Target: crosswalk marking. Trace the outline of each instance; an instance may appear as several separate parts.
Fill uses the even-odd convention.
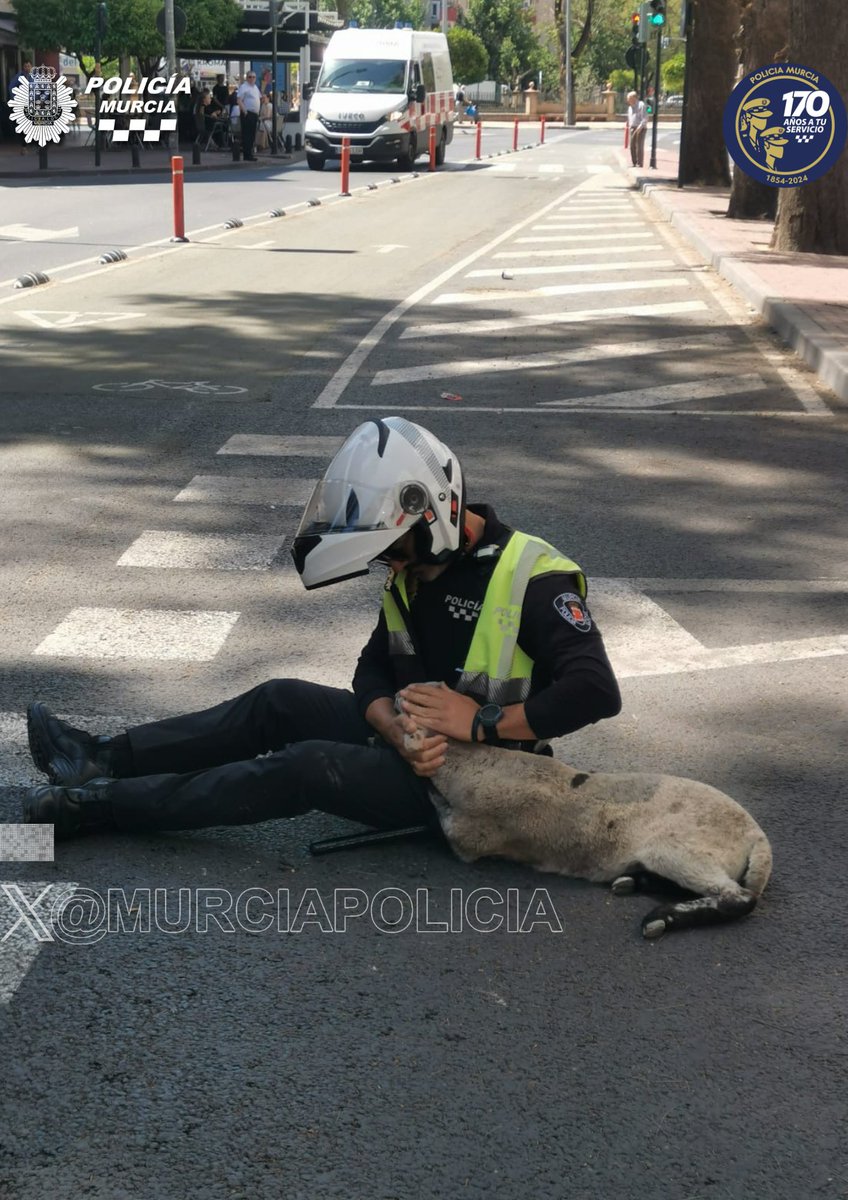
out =
[[[51,923],[50,912],[66,898],[72,896],[79,886],[76,882],[58,882],[54,879],[49,882],[24,881],[0,885],[0,889],[4,893],[2,908],[3,920],[0,924],[0,1010],[12,1001],[21,984],[34,965],[46,941],[38,938],[33,930],[38,928],[31,916],[28,923],[19,919],[19,911],[33,912],[48,931]],[[47,912],[38,902],[49,905]]]
[[[568,231],[598,229],[598,221],[589,222],[577,221],[572,220],[564,221],[561,220],[556,222],[550,222],[532,226],[531,230],[540,232],[545,231],[566,230]]]
[[[79,607],[72,610],[33,652],[40,656],[98,659],[138,659],[208,661],[216,656],[239,617],[239,612]]]
[[[501,330],[609,319],[617,316],[640,317],[651,317],[701,312],[708,308],[703,301],[683,301],[674,303],[628,305],[616,307],[542,313],[465,322],[455,322],[413,326],[403,331],[399,340],[421,339],[436,337],[448,338],[497,332]]]
[[[443,361],[410,367],[390,369],[377,372],[372,381],[372,386],[386,386],[431,379],[538,369],[622,358],[664,354],[674,354],[678,359],[687,354],[708,351],[712,353],[728,349],[732,344],[728,335],[719,332],[714,334],[685,335],[663,339],[645,338],[630,342],[619,341],[557,351],[487,359],[479,357],[465,360]]]
[[[285,539],[278,535],[269,536],[246,534],[223,535],[201,534],[177,531],[144,530],[117,561],[117,566],[151,568],[234,570],[266,570],[284,545]]]
[[[514,276],[525,275],[539,275],[579,273],[583,274],[615,271],[676,268],[677,264],[671,259],[655,259],[651,260],[628,260],[611,263],[596,263],[560,264],[541,266],[527,266],[513,267],[508,273]],[[503,276],[504,268],[499,267],[476,270],[467,273],[466,278],[491,278]]]
[[[604,631],[604,638],[609,656],[618,677],[622,679],[685,673],[742,666],[763,665],[848,654],[848,635],[821,636],[725,647],[706,647],[678,623],[658,604],[627,580],[594,578],[592,594],[592,609]],[[736,581],[736,589],[744,592],[745,581]]]
[[[230,437],[226,443],[217,451],[217,455],[286,456],[318,457],[333,456],[345,439],[332,436],[318,436],[238,434]]]
[[[585,395],[552,401],[541,402],[543,407],[589,407],[614,409],[658,407],[673,403],[683,403],[715,397],[730,396],[742,393],[764,391],[768,386],[762,378],[755,374],[738,376],[723,375],[712,382],[701,380],[597,394]]]
[[[234,476],[197,475],[173,498],[177,502],[229,503],[276,506],[285,505],[302,506],[306,504],[317,482],[315,479],[290,479],[270,477],[259,478]]]
[[[609,213],[632,212],[637,211],[632,202],[626,200],[600,203],[592,202],[579,202],[575,199],[553,211],[560,213],[575,213],[583,215],[590,215],[596,213]]]
[[[629,232],[592,234],[588,235],[581,234],[575,235],[564,234],[560,235],[530,235],[514,239],[516,244],[564,242],[572,242],[576,241],[585,242],[615,241],[640,239],[655,236],[649,231],[642,233],[637,233]]]
[[[558,257],[577,257],[595,254],[608,255],[612,252],[629,252],[647,250],[652,252],[664,249],[661,243],[655,240],[652,233],[629,235],[628,245],[590,247],[585,245],[566,248],[553,248],[500,252],[493,254],[494,259],[508,259],[512,260],[542,257],[548,259]]]
[[[684,278],[667,279],[663,277],[643,278],[635,279],[545,286],[531,289],[494,289],[475,292],[446,293],[434,299],[431,304],[436,305],[478,303],[489,303],[495,300],[506,302],[529,299],[542,296],[559,296],[622,291],[637,289],[660,287],[665,291],[670,289],[691,287],[689,280]]]

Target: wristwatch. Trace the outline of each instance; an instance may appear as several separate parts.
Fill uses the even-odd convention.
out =
[[[478,728],[482,726],[484,734],[484,741],[490,744],[498,744],[500,740],[497,731],[497,725],[504,715],[502,707],[494,703],[488,703],[477,709],[472,722],[471,735],[471,742],[478,742]]]

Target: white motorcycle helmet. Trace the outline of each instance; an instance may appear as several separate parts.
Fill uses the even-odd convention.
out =
[[[309,499],[293,543],[292,556],[305,588],[309,590],[368,573],[368,564],[382,554],[411,528],[416,528],[416,560],[436,564],[446,563],[461,551],[463,542],[464,491],[461,467],[453,452],[425,429],[399,416],[366,421],[347,438]]]

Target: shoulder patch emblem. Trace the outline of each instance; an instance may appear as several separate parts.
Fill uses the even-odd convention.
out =
[[[555,598],[553,602],[557,611],[564,619],[581,632],[588,632],[592,627],[591,617],[582,599],[576,593],[563,593]]]

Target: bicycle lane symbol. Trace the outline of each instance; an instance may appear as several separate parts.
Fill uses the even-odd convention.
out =
[[[209,381],[170,381],[158,379],[148,379],[141,381],[130,381],[103,383],[93,385],[93,390],[112,394],[135,395],[156,390],[179,391],[198,396],[229,396],[246,393],[248,388],[229,384],[216,384]]]

